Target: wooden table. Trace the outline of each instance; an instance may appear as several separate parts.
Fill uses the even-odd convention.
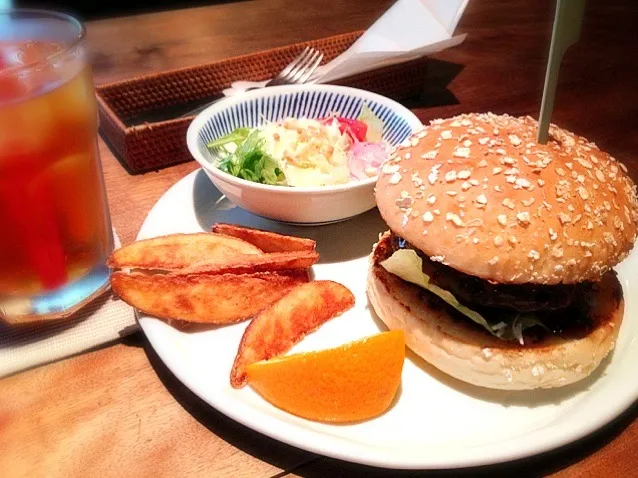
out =
[[[202,402],[172,376],[140,333],[98,350],[10,377],[0,382],[0,476],[231,476],[414,476],[343,463],[280,444],[231,421]],[[188,65],[368,27],[393,1],[389,0],[328,0],[302,3],[295,0],[260,0],[98,21],[88,24],[88,36],[97,83]],[[423,121],[462,112],[487,111],[537,115],[554,8],[549,0],[472,0],[458,28],[469,35],[464,45],[435,56],[422,100],[410,105]],[[638,180],[638,59],[636,54],[638,10],[634,0],[589,1],[581,41],[569,51],[564,61],[553,121],[594,141],[628,165],[634,178]],[[515,463],[462,472],[467,475],[486,474],[555,473],[559,476],[635,476],[638,471],[638,420],[635,406],[614,423],[581,442],[547,454]],[[133,240],[148,210],[173,183],[196,168],[193,162],[138,176],[129,176],[104,144],[100,146],[113,221],[124,244]]]

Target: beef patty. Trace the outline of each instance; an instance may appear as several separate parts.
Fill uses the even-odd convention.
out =
[[[388,241],[377,246],[375,259],[377,263],[387,258],[396,250],[408,248],[414,250],[423,260],[423,270],[436,285],[451,292],[460,302],[496,322],[500,320],[508,322],[519,313],[531,312],[544,324],[545,328],[535,327],[525,332],[527,340],[533,343],[542,339],[548,332],[566,338],[580,338],[589,334],[601,318],[593,315],[592,299],[599,295],[597,289],[601,284],[593,282],[578,284],[545,285],[529,284],[497,284],[463,273],[443,264],[432,261],[420,251],[398,236],[392,233]],[[444,307],[454,319],[467,321],[466,317],[435,295],[421,289],[423,293],[423,300],[427,300],[431,306]],[[622,301],[622,290],[618,284],[615,298],[617,303]],[[616,274],[613,270],[606,274]],[[477,329],[482,330],[480,326],[476,325]]]
[[[462,303],[470,307],[483,307],[503,309],[521,312],[550,311],[568,308],[576,297],[588,294],[593,284],[589,282],[573,284],[546,285],[540,284],[504,284],[496,283],[466,274],[443,264],[430,260],[429,257],[398,236],[392,233],[391,242],[393,250],[404,249],[412,249],[422,258],[423,272],[428,275],[434,284],[450,292]]]

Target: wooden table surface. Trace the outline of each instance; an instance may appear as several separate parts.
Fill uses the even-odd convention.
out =
[[[159,359],[140,332],[102,349],[12,376],[0,382],[0,471],[1,476],[73,477],[78,476],[278,476],[415,476],[344,463],[302,451],[252,432],[209,407],[178,382]],[[291,0],[248,1],[92,22],[87,28],[95,76],[98,83],[199,63],[367,27],[393,2],[389,0],[329,0],[306,2]],[[458,29],[469,34],[465,44],[434,56],[423,97],[409,105],[423,121],[462,112],[488,111],[537,115],[553,14],[553,2],[546,0],[471,0]],[[594,141],[627,164],[634,178],[638,180],[638,57],[638,7],[633,0],[589,1],[581,40],[564,58],[553,121]],[[562,449],[516,463],[463,471],[463,475],[528,474],[634,476],[638,473],[638,422],[636,405],[618,419],[594,435]],[[172,184],[196,168],[193,162],[138,176],[129,175],[102,142],[100,147],[114,225],[124,243],[132,241],[149,209]]]

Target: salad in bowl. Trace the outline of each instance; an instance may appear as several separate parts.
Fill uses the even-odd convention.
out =
[[[236,205],[256,215],[283,222],[305,225],[316,225],[345,220],[375,207],[374,188],[380,167],[393,149],[423,126],[415,115],[397,102],[377,94],[352,88],[332,85],[296,85],[264,88],[226,99],[212,105],[195,118],[188,129],[187,144],[190,152],[217,189]]]
[[[256,128],[241,127],[207,145],[212,150],[219,148],[216,166],[223,171],[236,177],[264,184],[300,187],[331,186],[376,177],[380,167],[387,157],[390,149],[382,138],[383,122],[364,103],[360,116],[354,119],[333,115],[317,119],[288,117],[278,122],[268,122]]]

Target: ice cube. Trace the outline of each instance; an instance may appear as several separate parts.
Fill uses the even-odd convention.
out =
[[[56,130],[55,115],[50,101],[47,101],[46,95],[10,104],[0,109],[0,158],[8,156],[20,157],[26,155],[32,155],[34,160],[39,156],[45,156],[40,159],[46,161],[46,153],[52,143],[56,141]]]
[[[28,41],[18,46],[16,56],[20,64],[27,65],[43,61],[52,55],[63,50],[60,45],[38,41]]]

